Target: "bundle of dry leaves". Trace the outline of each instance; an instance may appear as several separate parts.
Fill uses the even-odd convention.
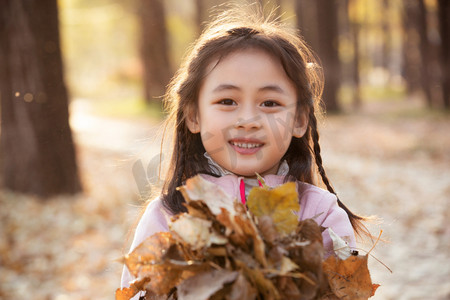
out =
[[[158,233],[148,238],[131,253],[124,257],[124,262],[130,271],[137,279],[127,288],[116,290],[116,300],[129,299],[141,291],[146,291],[145,299],[227,299],[231,300],[240,299],[367,299],[373,295],[378,285],[372,284],[367,265],[368,255],[342,255],[331,256],[323,260],[322,228],[312,219],[300,221],[295,213],[300,210],[295,184],[288,183],[273,189],[265,186],[252,189],[248,197],[247,207],[231,198],[217,186],[197,176],[188,180],[180,189],[186,201],[187,212],[174,217],[170,226],[170,231]]]

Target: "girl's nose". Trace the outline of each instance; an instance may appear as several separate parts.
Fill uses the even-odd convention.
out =
[[[249,129],[256,129],[260,127],[261,125],[261,116],[254,112],[250,110],[246,110],[246,112],[245,113],[241,113],[237,120],[235,124],[235,128],[248,130]]]

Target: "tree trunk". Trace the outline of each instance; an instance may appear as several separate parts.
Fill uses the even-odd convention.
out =
[[[392,72],[391,71],[391,63],[390,59],[391,53],[391,27],[390,23],[391,21],[389,17],[390,15],[390,9],[389,0],[383,0],[382,5],[383,15],[385,16],[382,20],[382,34],[383,38],[382,43],[383,43],[382,48],[382,65],[384,69],[388,72],[388,76],[390,77]]]
[[[446,0],[438,0],[439,14],[439,19],[441,42],[441,59],[442,81],[441,79],[442,88],[443,104],[446,109],[450,109],[450,1]]]
[[[337,96],[340,85],[340,63],[338,51],[339,43],[338,29],[337,8],[336,2],[333,0],[317,0],[317,10],[318,30],[319,34],[318,39],[319,43],[318,54],[323,63],[325,82],[323,97],[325,105],[327,111],[339,111],[339,108]]]
[[[197,34],[200,35],[203,30],[203,25],[206,20],[205,14],[205,0],[195,0],[196,16]]]
[[[420,90],[421,84],[420,73],[421,75],[421,54],[418,46],[419,42],[418,27],[418,10],[417,1],[405,0],[403,2],[403,73],[407,86],[408,94],[411,95]]]
[[[360,25],[356,21],[352,23],[351,27],[352,35],[352,43],[354,56],[353,59],[353,80],[354,84],[353,103],[354,108],[360,108],[362,103],[361,98],[360,77],[359,73],[360,63],[359,40]]]
[[[144,86],[145,98],[148,103],[153,102],[161,103],[160,99],[154,98],[164,95],[166,87],[170,80],[171,74],[167,36],[167,32],[165,22],[165,12],[163,0],[140,0],[141,26],[141,55],[144,68]]]
[[[297,24],[301,35],[310,47],[315,53],[318,53],[319,49],[318,35],[317,12],[317,7],[316,0],[296,0],[295,4],[296,4],[295,8],[297,19]]]
[[[431,107],[433,106],[433,96],[431,88],[432,84],[432,75],[430,71],[433,62],[430,44],[428,38],[428,29],[426,17],[427,13],[425,5],[424,0],[418,0],[418,27],[420,39],[420,51],[421,55],[422,67],[421,78],[422,88],[424,92],[428,106]]]
[[[57,0],[3,0],[0,12],[0,87],[1,109],[1,134],[0,145],[2,160],[1,169],[4,187],[15,191],[34,194],[45,197],[58,194],[75,193],[81,191],[76,162],[74,146],[68,120],[68,97],[63,78],[63,69],[60,48]]]
[[[296,7],[297,21],[301,34],[312,49],[318,56],[321,61],[324,73],[325,82],[323,94],[323,100],[327,111],[338,111],[339,108],[337,96],[340,85],[340,63],[338,53],[338,30],[337,7],[335,1],[323,0],[296,0]]]

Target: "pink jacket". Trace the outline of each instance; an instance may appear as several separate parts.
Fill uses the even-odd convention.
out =
[[[331,227],[334,232],[349,243],[350,248],[355,248],[356,245],[354,232],[346,212],[338,206],[336,196],[333,194],[316,186],[297,181],[297,185],[300,202],[300,207],[299,220],[302,220],[315,217],[314,220],[320,225],[326,228]],[[157,232],[168,231],[168,220],[171,215],[163,207],[161,199],[158,197],[148,205],[137,227],[130,251],[137,247],[140,243],[150,236]],[[235,175],[225,175],[221,177],[215,177],[207,175],[201,175],[206,179],[222,187],[228,193],[241,201],[240,190],[240,183],[242,178]],[[274,175],[267,175],[264,179],[267,185],[273,187],[283,184],[284,176]],[[332,241],[327,230],[322,233],[326,257],[332,253],[333,249]],[[125,266],[122,276],[122,287],[129,287],[129,282],[134,279]]]

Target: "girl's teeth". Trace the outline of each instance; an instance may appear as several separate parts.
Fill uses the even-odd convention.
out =
[[[254,148],[262,146],[260,145],[262,144],[252,143],[240,143],[232,142],[232,144],[241,148]]]

